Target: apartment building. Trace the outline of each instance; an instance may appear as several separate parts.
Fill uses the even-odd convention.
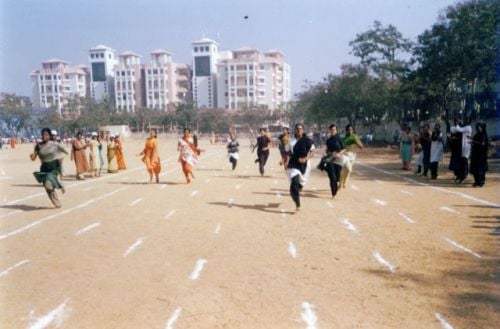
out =
[[[143,92],[141,70],[140,56],[130,51],[126,51],[118,56],[118,64],[113,68],[114,79],[115,101],[116,108],[118,112],[135,112],[137,107],[143,106]]]
[[[172,63],[172,54],[162,49],[158,49],[151,53],[151,62],[144,65],[143,72],[144,72],[145,106],[152,109],[156,109],[166,111],[172,107],[188,100],[190,96],[190,87],[191,71],[190,66],[183,64]]]
[[[213,108],[217,107],[217,88],[216,84],[217,74],[218,50],[218,43],[215,41],[204,37],[203,39],[193,42],[191,50],[193,67],[193,100],[195,105],[199,108]]]
[[[30,75],[32,82],[32,99],[34,108],[39,109],[55,107],[61,115],[63,113],[63,109],[69,98],[74,96],[81,97],[86,97],[87,93],[87,89],[90,72],[85,66],[70,67],[67,62],[59,59],[51,59],[41,63],[43,68],[33,71]]]
[[[99,45],[89,50],[89,60],[91,67],[91,82],[90,87],[91,97],[96,101],[101,101],[104,99],[114,99],[114,68],[117,63],[115,52],[115,50],[103,45]]]
[[[232,110],[265,107],[271,110],[275,110],[281,105],[289,101],[291,97],[290,86],[290,66],[284,60],[284,55],[280,51],[272,50],[264,53],[257,49],[244,47],[239,49],[232,51],[230,56],[225,59],[220,60],[217,65],[217,69],[218,107]]]

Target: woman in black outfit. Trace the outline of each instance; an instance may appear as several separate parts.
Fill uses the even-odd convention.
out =
[[[295,203],[297,212],[300,208],[300,193],[307,178],[308,161],[314,154],[314,144],[312,140],[308,138],[304,132],[304,126],[301,124],[295,124],[295,135],[296,141],[293,145],[292,152],[289,159],[287,168],[287,173],[290,180],[290,193],[292,198]]]
[[[343,154],[346,150],[342,138],[338,135],[337,128],[333,123],[329,128],[330,133],[330,137],[326,140],[326,154],[331,160],[326,163],[324,168],[328,174],[332,196],[334,199],[338,190],[338,184],[342,167],[338,162],[341,158]]]
[[[485,183],[485,174],[488,169],[487,157],[488,151],[488,138],[486,130],[486,125],[483,123],[476,123],[476,133],[473,137],[471,141],[471,148],[470,171],[474,175],[474,180],[473,187],[482,187]]]

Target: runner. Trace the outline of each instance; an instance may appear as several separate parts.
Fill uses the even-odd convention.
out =
[[[146,140],[144,150],[138,156],[143,156],[142,160],[145,164],[150,177],[149,183],[153,183],[153,173],[155,177],[156,183],[159,183],[159,174],[161,170],[161,163],[157,147],[157,130],[153,128],[150,132],[150,136]]]
[[[192,172],[192,168],[197,162],[198,157],[202,150],[194,145],[192,138],[192,131],[188,128],[184,128],[183,135],[178,141],[179,161],[181,164],[182,170],[185,176],[186,182],[189,184],[194,176]]]
[[[36,145],[33,152],[30,155],[31,160],[35,161],[38,156],[41,161],[40,171],[33,173],[37,181],[43,185],[51,201],[56,208],[60,208],[61,204],[56,193],[56,189],[60,189],[63,193],[65,192],[64,188],[58,179],[58,175],[60,174],[59,159],[69,152],[59,143],[50,140],[51,136],[51,130],[48,128],[43,128],[41,132],[42,138],[42,142]]]
[[[235,170],[237,163],[239,159],[239,149],[238,151],[239,144],[237,140],[236,141],[235,133],[231,132],[229,134],[229,141],[226,147],[227,148],[229,161],[230,162],[232,163],[232,170]]]

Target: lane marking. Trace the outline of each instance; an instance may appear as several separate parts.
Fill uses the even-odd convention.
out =
[[[316,329],[317,317],[314,311],[315,306],[314,305],[309,303],[310,302],[303,302],[302,304],[303,312],[301,315],[302,320],[307,323],[307,328],[305,329]]]
[[[173,209],[166,215],[165,214],[165,219],[167,219],[171,217],[176,211],[177,210]]]
[[[390,271],[390,272],[394,273],[396,271],[396,267],[390,263],[381,256],[379,252],[374,252],[373,255],[378,262],[387,267]]]
[[[218,223],[214,232],[215,234],[219,234],[221,227],[221,223]]]
[[[436,320],[437,319],[440,323],[442,328],[445,329],[453,329],[453,328],[444,318],[440,313],[435,313]]]
[[[210,179],[206,179],[205,182],[205,183],[209,183],[210,181]]]
[[[181,313],[182,309],[181,307],[177,307],[173,313],[171,315],[167,321],[165,329],[173,329],[173,326],[174,324],[177,320]]]
[[[440,207],[440,210],[448,212],[455,214],[457,214],[457,215],[461,213],[451,208],[445,206],[441,206],[443,207]]]
[[[345,218],[344,218],[342,222],[343,222],[347,229],[352,231],[356,233],[358,233],[358,231],[356,227],[351,223],[349,219]]]
[[[123,258],[127,257],[130,253],[134,251],[138,246],[142,244],[145,238],[146,237],[141,237],[137,239],[136,242],[129,247],[123,254]]]
[[[351,188],[357,191],[361,190],[360,189],[360,188],[353,184],[351,184]]]
[[[60,212],[43,218],[20,228],[5,234],[0,235],[0,240],[2,240],[12,236],[16,235],[25,231],[29,229],[54,218],[68,213],[82,207],[80,206],[76,206]],[[123,187],[113,191],[91,200],[91,202],[95,202],[111,196],[128,188],[129,187]]]
[[[82,189],[82,191],[88,191],[93,189],[96,187],[89,187]]]
[[[59,329],[61,325],[65,314],[65,309],[69,300],[65,300],[65,301],[47,314],[37,319],[35,323],[30,325],[28,329],[42,329],[47,328],[53,321]],[[31,316],[35,313],[31,310],[30,314]]]
[[[208,261],[204,259],[200,259],[196,261],[196,265],[195,268],[192,273],[191,273],[189,278],[192,280],[197,280],[204,266],[207,262]]]
[[[408,195],[412,195],[410,196],[415,195],[413,193],[405,190],[400,190],[400,192]]]
[[[0,218],[6,217],[12,215],[22,212],[21,210],[18,210],[11,212],[0,216]]]
[[[276,192],[276,196],[277,198],[281,198],[282,196],[280,192]]]
[[[277,185],[278,183],[278,181],[276,179],[273,181],[274,185]]]
[[[409,217],[403,213],[399,212],[398,214],[408,222],[412,224],[413,224],[416,222],[413,220]]]
[[[241,188],[241,184],[240,186],[239,184],[235,186],[236,189],[240,189]]]
[[[478,258],[483,258],[478,253],[474,252],[471,250],[465,247],[450,239],[445,237],[441,237],[449,243],[456,247],[457,248],[462,250]]]
[[[161,190],[167,187],[167,184],[162,184],[159,189]]]
[[[285,209],[281,209],[281,217],[284,218],[286,217]]]
[[[199,193],[196,189],[195,191],[194,191],[189,195],[192,197]]]
[[[384,206],[388,205],[387,204],[387,202],[385,201],[373,198],[372,197],[372,201],[379,205]]]
[[[293,242],[289,242],[289,245],[288,250],[290,254],[293,258],[296,258],[297,256],[297,252],[296,247]]]
[[[450,194],[454,194],[462,197],[469,200],[488,205],[492,206],[496,208],[500,208],[500,204],[481,199],[464,193],[448,190],[444,188],[434,186],[405,177],[383,170],[373,166],[368,165],[362,162],[356,161],[360,165],[373,170],[378,171],[390,176],[396,177],[400,179],[417,185],[429,187],[434,190]]]
[[[334,205],[329,201],[326,202],[326,203],[329,208],[334,208]]]
[[[376,183],[383,184],[383,182],[377,179],[374,180]]]
[[[81,229],[75,233],[76,236],[80,235],[88,231],[101,225],[99,222],[98,222],[91,224],[86,227]]]
[[[0,277],[6,276],[8,273],[16,268],[21,266],[25,264],[30,262],[30,260],[26,259],[25,259],[8,268],[1,272],[0,273]]]
[[[144,198],[139,198],[133,201],[134,202],[129,203],[129,206],[133,206],[142,201],[143,199]]]
[[[229,199],[227,202],[227,206],[230,208],[233,206],[234,202],[234,200],[233,199]]]

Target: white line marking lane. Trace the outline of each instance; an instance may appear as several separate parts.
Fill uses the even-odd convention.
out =
[[[21,233],[32,228],[52,219],[59,216],[66,214],[82,207],[79,205],[54,214],[50,215],[39,220],[33,222],[27,225],[7,233],[0,235],[0,241],[7,238]],[[93,199],[86,202],[86,205],[104,199],[122,191],[129,187],[123,187]]]
[[[192,280],[196,280],[199,278],[200,274],[203,269],[204,266],[207,262],[208,261],[204,259],[200,259],[196,261],[195,269],[194,269],[189,278]]]
[[[171,329],[175,328],[173,326],[174,324],[177,320],[181,313],[182,309],[181,307],[177,307],[176,309],[171,315],[167,321],[165,329]]]
[[[133,252],[136,248],[142,244],[145,238],[146,237],[140,237],[122,254],[123,258],[127,257],[129,254]]]
[[[8,273],[16,268],[21,266],[25,264],[30,262],[30,260],[26,259],[27,260],[23,260],[1,272],[0,273],[0,277],[6,276]]]
[[[442,328],[445,329],[453,329],[453,328],[444,318],[440,313],[435,313],[436,320],[437,319],[440,323]]]
[[[465,247],[450,239],[445,237],[442,237],[443,239],[457,248],[466,252],[478,258],[481,258],[481,255]]]
[[[303,312],[301,315],[302,320],[303,320],[307,325],[306,329],[316,329],[317,319],[317,317],[314,311],[315,306],[314,305],[309,303],[310,302],[303,302],[302,304]]]
[[[378,262],[387,267],[390,271],[390,272],[394,273],[396,271],[396,267],[389,262],[383,258],[379,252],[374,252],[373,255]]]
[[[66,315],[65,309],[69,301],[68,299],[47,314],[37,319],[34,324],[30,324],[29,329],[40,329],[49,328],[47,327],[55,321],[55,326],[52,326],[57,328],[61,327],[61,325]],[[29,316],[33,316],[34,312],[35,311],[31,311]]]

